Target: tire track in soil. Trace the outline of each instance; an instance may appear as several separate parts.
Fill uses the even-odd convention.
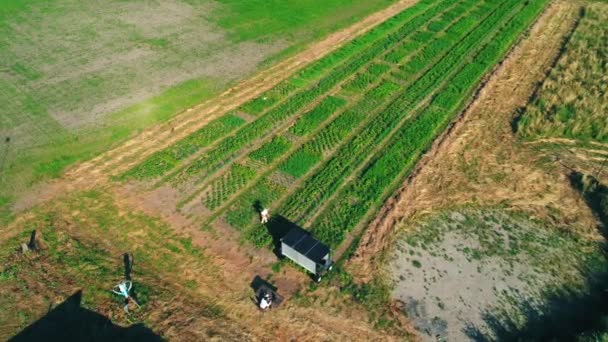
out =
[[[480,199],[480,203],[495,204],[504,199],[514,200],[514,205],[523,208],[527,206],[544,207],[548,202],[565,201],[563,206],[571,206],[577,210],[585,210],[583,205],[577,201],[565,178],[540,172],[530,164],[531,155],[519,147],[511,130],[510,123],[515,110],[526,104],[538,81],[542,80],[563,43],[563,37],[568,35],[576,20],[577,5],[560,0],[550,4],[522,38],[489,76],[486,83],[482,85],[471,103],[434,143],[399,189],[385,204],[378,215],[370,224],[362,236],[357,250],[347,266],[359,282],[366,282],[370,280],[384,250],[391,243],[395,226],[401,221],[439,208]],[[506,167],[518,184],[510,189],[487,189],[484,184],[475,186],[466,180],[454,164],[459,153],[473,147],[473,153],[492,155],[504,148],[509,149]],[[544,191],[546,181],[560,183],[545,200],[538,200],[538,191]],[[497,167],[496,162],[489,162],[490,168]],[[469,192],[463,194],[463,187]],[[587,219],[591,213],[586,213]]]

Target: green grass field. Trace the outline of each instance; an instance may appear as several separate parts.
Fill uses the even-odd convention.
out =
[[[0,202],[10,202],[23,191],[38,181],[57,176],[69,165],[89,158],[118,144],[146,127],[166,120],[182,110],[208,99],[259,69],[303,48],[306,44],[390,4],[393,0],[249,1],[176,0],[157,2],[143,0],[125,1],[84,2],[72,0],[37,1],[5,1],[0,4],[0,134],[2,141],[0,152]]]
[[[225,221],[243,233],[244,239],[260,247],[269,245],[272,240],[267,227],[258,224],[257,206],[270,207],[272,212],[313,230],[316,236],[333,247],[338,247],[374,216],[384,201],[403,180],[435,138],[462,109],[484,76],[504,55],[545,6],[546,0],[520,1],[423,0],[328,56],[312,64],[237,110],[251,115],[255,120],[239,126],[226,135],[201,144],[199,139],[187,138],[162,151],[156,153],[124,174],[121,178],[144,181],[148,187],[171,186],[180,194],[178,206],[201,204],[207,208],[200,226],[208,227],[218,220]],[[209,136],[197,131],[193,136]]]

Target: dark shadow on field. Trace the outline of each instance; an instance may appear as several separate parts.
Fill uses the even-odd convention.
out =
[[[35,341],[110,341],[114,342],[141,341],[164,341],[161,337],[142,324],[136,324],[125,328],[115,325],[106,317],[96,312],[81,307],[82,292],[78,291],[62,303],[51,310],[44,316],[26,328],[9,340],[14,342]]]
[[[608,215],[608,187],[599,183],[593,178],[573,171],[570,175],[571,183],[599,219],[601,224],[599,228],[604,237],[604,241],[600,242],[604,253],[602,260],[586,260],[589,264],[585,267],[587,291],[583,292],[567,287],[544,293],[544,302],[543,307],[538,307],[528,301],[520,299],[517,308],[525,317],[525,326],[517,327],[514,320],[510,317],[501,316],[492,312],[487,312],[484,316],[484,320],[491,332],[487,334],[476,327],[470,326],[465,329],[465,333],[472,339],[476,341],[573,341],[583,337],[595,338],[608,330],[608,271],[605,267],[606,263]]]
[[[269,222],[265,225],[268,231],[268,234],[272,237],[273,247],[273,252],[278,256],[276,257],[283,258],[280,250],[281,244],[280,240],[284,236],[293,228],[299,226],[281,215],[275,215],[270,218]]]
[[[273,285],[259,276],[260,275],[256,275],[250,284],[250,288],[251,287],[253,291],[257,293],[260,288],[266,287],[276,292],[277,288]]]

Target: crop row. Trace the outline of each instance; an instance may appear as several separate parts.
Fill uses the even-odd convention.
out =
[[[371,65],[367,70],[360,72],[351,80],[343,85],[342,88],[346,90],[355,91],[359,91],[363,90],[367,88],[378,79],[378,77],[390,69],[388,65],[376,63]]]
[[[254,169],[238,164],[233,164],[228,173],[222,177],[213,181],[209,187],[208,191],[205,194],[203,202],[206,207],[212,210],[219,206],[222,202],[254,177],[256,173]]]
[[[332,122],[305,144],[294,154],[287,159],[279,168],[284,172],[297,178],[305,174],[315,164],[322,159],[324,153],[328,153],[330,151],[353,132],[355,128],[384,102],[398,90],[399,86],[389,81],[384,80],[367,93],[358,103]]]
[[[247,102],[238,108],[239,110],[255,116],[257,116],[273,105],[286,98],[299,88],[290,82],[290,80],[286,80],[281,82],[269,90],[265,92],[260,96]]]
[[[375,42],[365,50],[355,56],[348,62],[336,68],[312,87],[289,98],[283,103],[275,107],[255,121],[244,126],[234,134],[219,142],[214,148],[197,159],[174,178],[173,184],[178,185],[192,177],[200,180],[216,170],[224,163],[230,161],[234,154],[242,148],[248,145],[291,117],[304,107],[317,99],[346,78],[355,73],[359,69],[384,52],[390,49],[392,45],[398,42],[423,23],[441,11],[442,6],[437,5],[409,21],[396,31]]]
[[[333,96],[328,96],[313,109],[301,117],[292,128],[297,127],[297,132],[306,132],[313,130],[340,108],[346,104],[345,100],[341,98]],[[288,139],[281,135],[277,135],[273,139],[249,154],[249,158],[259,162],[260,164],[252,166],[256,171],[271,163],[286,153],[292,147],[292,142]],[[214,210],[229,198],[230,195],[245,187],[247,183],[239,182],[235,179],[231,179],[230,174],[234,171],[231,169],[227,171],[228,175],[224,174],[220,175],[215,179],[203,191],[203,193],[209,194],[211,188],[220,180],[228,180],[236,182],[227,186],[231,191],[223,191],[221,197],[214,197],[214,200],[210,202],[207,195],[203,200],[203,204],[209,209]],[[195,198],[191,196],[188,200]],[[246,181],[253,179],[253,176]]]
[[[409,79],[418,73],[421,68],[427,61],[438,53],[445,50],[446,47],[453,46],[455,42],[459,41],[464,34],[471,31],[472,28],[480,25],[478,20],[472,20],[465,16],[459,20],[449,29],[447,34],[421,50],[399,69],[401,69],[400,78]],[[484,34],[484,30],[490,30],[501,17],[506,9],[500,7],[493,11],[488,18],[481,22],[482,27],[476,30],[477,34],[468,35],[465,39],[461,40],[459,46],[451,52],[455,56],[460,56],[462,51],[470,49],[474,45],[478,43],[478,36]],[[451,64],[458,62],[457,58],[450,58],[448,57],[441,62],[446,66],[441,69],[437,69],[437,72],[441,73],[443,69],[449,68]],[[432,85],[432,80],[435,76],[430,74],[425,78],[429,81],[418,83],[422,87]],[[517,4],[512,2],[511,5],[514,6]],[[412,98],[412,101],[416,100]]]
[[[330,54],[326,57],[312,64],[298,73],[297,79],[302,80],[314,79],[319,75],[329,69],[335,67],[337,61],[341,61],[366,48],[377,40],[385,38],[388,33],[397,29],[406,22],[428,10],[431,8],[433,11],[437,8],[436,3],[441,2],[436,0],[425,0],[417,2],[417,4],[403,11],[379,25],[365,34],[352,40],[350,43]]]
[[[376,78],[368,80],[370,84],[378,83],[378,85],[369,90],[363,101],[359,101],[357,105],[338,116],[311,139],[302,146],[286,160],[280,164],[279,169],[289,175],[299,177],[308,171],[311,167],[322,159],[323,155],[319,148],[321,142],[323,150],[328,150],[349,134],[354,127],[365,118],[367,113],[374,109],[375,105],[399,89],[398,85],[389,81],[381,80],[380,76],[388,70],[390,66],[372,62],[365,72]],[[344,99],[333,96],[328,96],[313,109],[302,115],[290,129],[290,132],[299,135],[306,135],[313,131],[338,109],[347,103]],[[288,140],[278,135],[270,142],[250,154],[250,158],[261,161],[268,164],[286,152],[290,146]],[[214,209],[218,206],[219,202],[214,202]],[[357,91],[362,92],[367,89],[361,89]],[[222,197],[223,202],[227,197]],[[206,188],[205,192],[210,191]]]
[[[446,79],[449,75],[449,71],[457,65],[462,63],[462,59],[470,56],[470,51],[475,49],[504,19],[506,15],[510,14],[522,2],[515,0],[509,0],[504,2],[496,9],[469,34],[463,39],[440,61],[414,84],[403,97],[410,103],[415,103],[426,97],[433,91],[440,80]]]
[[[251,153],[249,156],[252,159],[260,161],[267,164],[271,163],[278,157],[288,150],[291,146],[291,142],[283,136],[276,136],[270,141]]]
[[[233,131],[244,124],[246,121],[232,114],[226,114],[210,123],[183,139],[163,150],[156,152],[135,167],[122,174],[122,178],[132,178],[142,180],[142,179],[158,177],[175,167],[178,163],[191,155],[200,149],[209,145],[223,136]]]
[[[411,97],[422,99],[424,95],[428,95],[425,87],[420,87],[419,83],[433,81],[437,84],[451,73],[457,69],[458,64],[450,63],[451,69],[444,68],[445,60],[456,60],[463,64],[463,57],[469,55],[472,51],[458,49],[462,42],[455,44],[451,51],[447,45],[444,49],[450,51],[435,64],[422,76],[403,92],[402,96],[373,121],[366,129],[360,132],[331,159],[324,166],[321,170],[306,181],[302,188],[287,199],[281,210],[285,215],[297,221],[301,221],[305,217],[311,213],[341,185],[343,181],[366,157],[370,148],[380,142],[404,119],[414,106],[409,100]],[[480,42],[490,31],[479,31],[485,28],[484,25],[479,25],[472,33],[463,39],[473,36]],[[432,65],[436,59],[428,59],[427,64]],[[435,69],[441,69],[444,73],[438,73]],[[492,24],[496,25],[497,21],[491,20]],[[468,48],[474,51],[473,47]],[[493,17],[489,16],[488,20]]]
[[[300,136],[305,136],[315,129],[339,108],[346,104],[346,100],[333,96],[328,96],[317,106],[312,110],[305,114],[297,120],[295,124],[291,127],[289,131],[294,134]]]
[[[426,109],[412,121],[407,122],[387,145],[388,149],[378,153],[370,164],[363,170],[361,174],[339,192],[336,198],[317,218],[313,225],[316,236],[333,246],[337,246],[344,240],[346,233],[350,231],[373,209],[377,208],[413,166],[420,156],[462,107],[462,103],[478,84],[485,73],[501,58],[517,37],[530,23],[544,7],[546,0],[529,3],[523,7],[514,19],[505,24],[493,39],[480,50],[471,63],[463,67],[451,80],[449,90],[436,97]]]
[[[339,115],[320,131],[310,140],[305,143],[278,166],[278,169],[289,175],[298,178],[307,172],[311,167],[322,159],[323,155],[321,152],[316,150],[319,139],[323,139],[324,148],[330,149],[349,134],[359,123],[365,119],[371,108],[387,98],[397,90],[398,86],[393,83],[386,81],[381,81],[378,85],[372,89],[354,106]],[[254,196],[253,192],[258,191],[255,187],[245,193],[244,197]],[[251,223],[251,217],[255,212],[250,212],[249,221],[243,221]],[[326,99],[334,98],[334,101],[344,101],[331,96]],[[262,182],[267,182],[271,183],[273,181],[262,179]],[[331,136],[331,141],[324,140],[329,136]],[[241,209],[237,206],[233,206],[237,211]],[[340,107],[338,107],[330,106],[336,109]],[[225,196],[222,201],[226,199]]]
[[[251,223],[252,215],[257,215],[263,207],[279,198],[280,194],[284,193],[287,189],[282,185],[272,181],[272,180],[264,178],[262,181],[258,182],[248,191],[240,196],[237,201],[233,204],[233,209],[228,212],[226,216],[226,220],[232,227],[239,228],[245,227]]]

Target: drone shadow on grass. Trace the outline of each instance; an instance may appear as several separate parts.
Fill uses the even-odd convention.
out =
[[[13,342],[48,341],[90,341],[97,342],[106,341],[121,342],[134,341],[138,342],[151,341],[165,341],[161,337],[142,324],[137,324],[126,327],[121,327],[114,324],[106,317],[96,312],[81,307],[82,292],[78,291],[62,303],[51,310],[44,316],[24,329],[9,340]]]

